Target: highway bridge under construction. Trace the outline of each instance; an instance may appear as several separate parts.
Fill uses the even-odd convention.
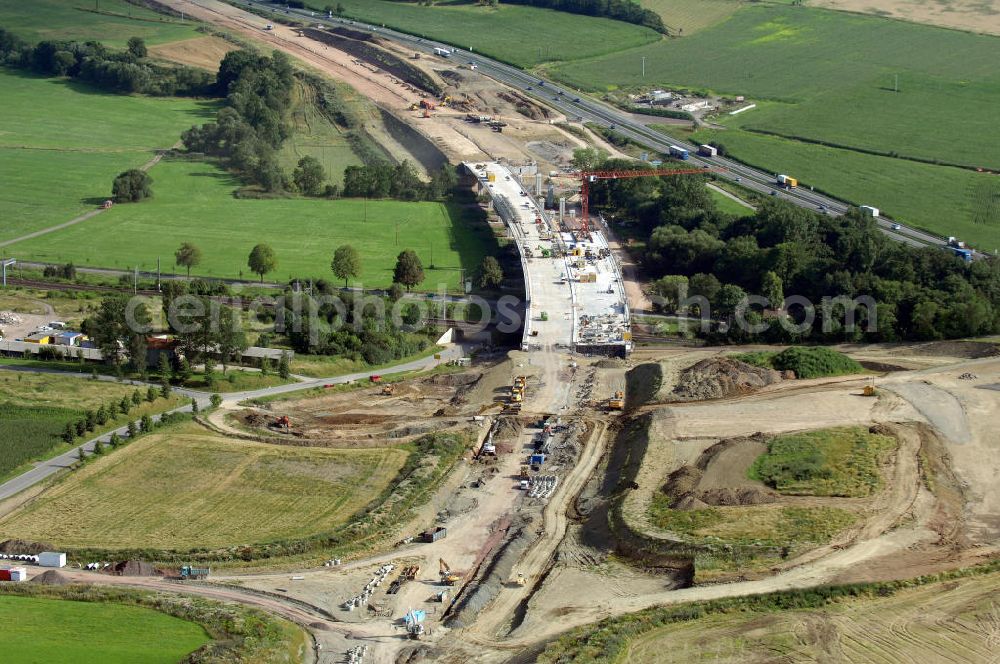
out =
[[[479,192],[488,192],[493,208],[506,226],[511,240],[517,244],[525,281],[526,313],[521,350],[565,348],[585,354],[625,357],[632,349],[631,320],[620,266],[601,231],[568,229],[548,214],[539,202],[540,192],[522,183],[520,177],[499,162],[467,162],[463,165],[477,180]]]

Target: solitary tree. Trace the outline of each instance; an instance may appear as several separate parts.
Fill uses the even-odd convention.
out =
[[[73,442],[76,437],[76,430],[74,424],[70,422],[67,422],[62,437],[63,441],[68,444]]]
[[[121,443],[121,438],[117,432],[113,432],[109,439],[109,443],[112,448],[117,448]]]
[[[138,432],[136,425],[134,421],[130,420],[127,425],[127,432],[129,439],[134,439]]]
[[[352,245],[346,244],[336,248],[331,264],[331,268],[334,275],[345,281],[345,289],[348,285],[349,279],[358,277],[360,273],[361,269],[360,257],[356,249]]]
[[[281,378],[287,380],[290,376],[290,359],[287,352],[283,352],[279,360],[278,373]]]
[[[137,202],[152,196],[152,191],[151,187],[153,180],[146,172],[139,169],[131,169],[118,175],[113,182],[112,195],[115,201],[120,203],[127,202]]]
[[[276,269],[277,265],[277,260],[274,251],[269,245],[261,243],[256,245],[252,250],[248,258],[248,265],[252,272],[259,275],[262,284],[264,275]]]
[[[422,264],[416,253],[412,250],[405,250],[398,255],[394,273],[394,282],[402,284],[409,291],[412,287],[420,284],[424,279],[424,274]]]
[[[312,196],[320,193],[322,184],[326,179],[326,174],[321,163],[315,157],[306,155],[298,161],[297,167],[293,172],[292,178],[298,188],[302,193]]]
[[[191,268],[198,266],[201,262],[202,258],[202,253],[199,247],[189,242],[183,242],[175,253],[175,263],[180,266],[185,267],[187,271],[187,277],[190,278],[190,274]]]
[[[128,41],[127,46],[128,52],[134,59],[141,59],[147,57],[147,48],[142,38],[138,37],[131,37]]]
[[[150,433],[154,426],[152,418],[148,414],[144,414],[140,421],[140,431],[143,433]]]
[[[492,256],[486,256],[483,260],[480,269],[480,288],[498,288],[502,282],[504,277],[502,269],[496,258]]]

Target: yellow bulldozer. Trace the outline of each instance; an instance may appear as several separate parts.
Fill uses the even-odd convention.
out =
[[[868,397],[877,397],[877,391],[875,385],[875,378],[871,376],[869,384],[864,387],[863,390],[862,395]]]
[[[613,411],[620,411],[624,410],[625,403],[624,400],[624,395],[623,391],[616,391],[613,397],[608,400],[607,405],[608,410]]]

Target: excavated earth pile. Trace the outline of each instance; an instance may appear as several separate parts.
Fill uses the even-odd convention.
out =
[[[683,371],[671,395],[675,401],[693,401],[723,398],[747,394],[782,380],[781,373],[771,369],[756,367],[741,361],[728,358],[710,358],[700,361]]]

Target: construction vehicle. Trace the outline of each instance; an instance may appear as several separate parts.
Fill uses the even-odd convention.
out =
[[[617,411],[624,410],[624,395],[623,391],[616,391],[613,397],[608,400],[607,406],[608,410]]]
[[[516,578],[516,584],[519,586],[525,586],[526,584],[526,578],[524,574],[519,572]]]
[[[871,376],[869,384],[864,387],[863,390],[862,395],[868,397],[873,397],[877,396],[877,391],[875,385],[875,378]]]
[[[798,181],[796,178],[788,176],[783,174],[779,174],[776,178],[776,182],[781,185],[787,188],[794,188],[798,187]]]
[[[409,609],[403,618],[407,633],[411,639],[418,639],[423,635],[425,630],[423,623],[426,617],[426,612],[422,610]]]
[[[210,573],[210,568],[198,568],[188,565],[186,565],[180,568],[180,575],[182,579],[203,579],[208,577]]]
[[[523,400],[523,396],[521,392],[516,390],[512,390],[511,396],[510,398],[512,403],[521,403]]]
[[[387,384],[382,387],[381,394],[387,396],[393,396],[395,389],[395,384]]]
[[[371,375],[369,379],[371,383],[380,383],[382,379],[382,375]]]
[[[450,566],[441,558],[439,558],[439,573],[443,584],[450,586],[454,585],[461,580],[461,576],[451,570]]]
[[[520,472],[518,478],[520,480],[530,480],[530,466],[526,464],[522,464],[520,467]]]
[[[436,106],[434,102],[430,100],[426,99],[422,99],[419,103],[421,108],[428,110],[434,110]]]

